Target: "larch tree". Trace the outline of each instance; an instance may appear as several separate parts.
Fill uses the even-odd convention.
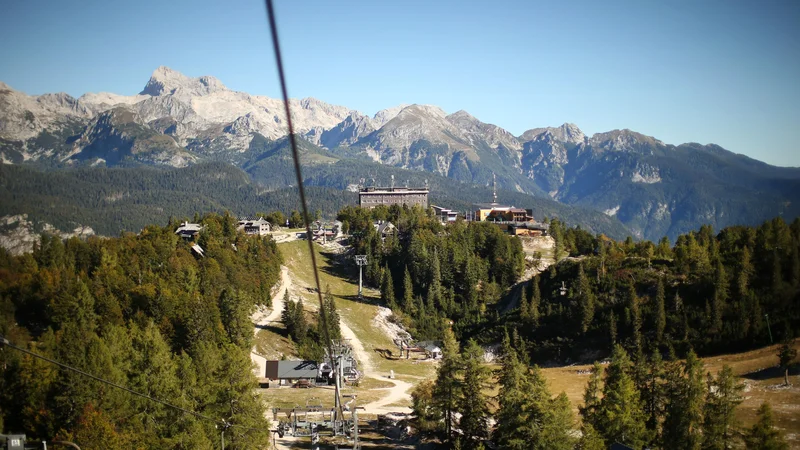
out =
[[[433,394],[433,403],[443,418],[446,438],[449,442],[453,442],[453,429],[455,425],[455,415],[457,408],[457,402],[460,395],[461,385],[459,378],[462,364],[458,342],[448,326],[444,331],[442,351],[442,359],[437,369],[437,376]]]
[[[655,324],[656,339],[657,343],[662,343],[664,338],[664,333],[666,326],[665,295],[665,282],[662,276],[658,281],[655,300],[655,316],[654,320]]]
[[[677,367],[673,367],[668,371],[667,390],[667,398],[662,436],[662,443],[679,448],[693,450],[701,448],[702,440],[703,416],[706,388],[703,378],[703,368],[702,363],[697,357],[694,351],[690,351],[684,363],[676,363]]]
[[[744,385],[738,382],[730,366],[724,365],[715,378],[708,374],[708,389],[704,411],[703,434],[703,449],[714,450],[724,450],[732,448],[737,439],[734,430],[736,426],[735,409],[744,400],[741,396]]]
[[[789,446],[786,441],[775,427],[772,409],[769,404],[765,402],[761,406],[758,411],[758,420],[746,433],[744,438],[747,450],[788,450]]]
[[[470,340],[463,353],[463,380],[460,397],[457,403],[458,410],[461,414],[458,423],[463,439],[462,443],[465,450],[475,450],[489,435],[489,424],[490,414],[488,406],[488,399],[483,391],[488,387],[490,374],[489,370],[483,363],[483,349],[475,342]]]
[[[597,412],[598,424],[597,429],[607,442],[618,442],[639,450],[649,440],[648,431],[645,426],[646,416],[643,410],[639,393],[631,376],[632,362],[623,348],[617,344],[612,354],[611,362],[605,372],[603,395]]]
[[[589,329],[594,318],[595,302],[595,298],[588,278],[585,273],[582,263],[579,263],[578,268],[577,292],[580,314],[581,332],[586,333]]]

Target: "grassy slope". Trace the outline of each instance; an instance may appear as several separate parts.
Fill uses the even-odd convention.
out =
[[[800,421],[797,416],[800,409],[800,382],[796,366],[789,380],[796,385],[789,389],[775,389],[783,380],[782,372],[774,367],[777,363],[777,345],[744,353],[719,356],[704,359],[706,370],[715,373],[725,364],[731,365],[735,373],[750,386],[744,394],[745,399],[738,409],[737,416],[741,427],[749,427],[755,422],[757,409],[763,401],[769,401],[775,410],[776,424],[794,446],[800,443]],[[357,302],[353,299],[357,293],[357,272],[342,273],[334,271],[330,255],[322,254],[320,247],[315,245],[323,289],[330,285],[331,292],[336,298],[338,308],[343,320],[358,334],[368,352],[374,349],[391,349],[397,354],[396,346],[381,331],[371,324],[377,308],[374,304]],[[306,241],[296,241],[278,245],[290,270],[295,284],[307,304],[319,302],[314,291],[304,288],[315,285]],[[578,374],[578,371],[590,369],[589,365],[548,368],[542,369],[549,382],[552,394],[566,392],[573,406],[576,416],[589,375]],[[377,375],[385,375],[392,369],[401,378],[415,384],[424,379],[434,379],[436,366],[428,363],[415,363],[404,360],[387,360],[374,353],[371,360]],[[308,398],[318,397],[323,405],[332,404],[332,391],[317,389],[274,389],[265,391],[264,395],[273,406],[303,405]],[[382,397],[383,393],[377,389],[388,387],[389,383],[368,379],[356,391],[359,395],[359,403],[363,404]],[[261,330],[258,337],[267,350],[285,345],[288,341],[273,331]],[[365,288],[366,301],[374,301],[380,295],[376,290]],[[794,344],[800,350],[800,338]]]
[[[317,262],[320,267],[320,280],[324,290],[328,285],[336,300],[337,308],[342,319],[359,337],[366,351],[370,353],[375,376],[386,376],[393,369],[397,377],[413,384],[435,376],[435,366],[430,363],[416,363],[411,360],[390,360],[382,358],[374,349],[391,349],[397,356],[398,350],[394,343],[378,328],[374,326],[372,320],[376,315],[378,306],[374,304],[379,296],[379,292],[369,288],[364,289],[365,301],[361,302],[356,299],[358,288],[357,271],[343,273],[332,262],[333,255],[323,253],[321,247],[315,244]],[[310,288],[315,285],[307,241],[294,241],[288,243],[278,244],[286,265],[290,270],[294,285],[293,299],[296,294],[301,295],[307,309],[316,309],[318,304],[317,294]],[[323,405],[333,404],[332,391],[317,389],[274,389],[262,391],[270,406],[292,406],[296,404],[304,405],[307,398],[318,397]],[[257,344],[264,355],[270,356],[286,352],[287,340],[282,335],[282,327],[271,330],[260,330],[257,336]],[[390,383],[366,378],[355,391],[359,396],[359,403],[363,404],[379,399],[386,393],[377,389],[389,387]]]

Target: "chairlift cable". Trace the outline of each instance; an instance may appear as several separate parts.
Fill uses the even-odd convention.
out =
[[[324,335],[332,365],[333,373],[338,374],[330,337],[328,320],[323,299],[316,256],[313,245],[310,218],[305,192],[297,143],[290,109],[289,98],[284,70],[272,0],[265,0],[268,19],[281,89],[284,104],[288,130],[288,136],[292,152],[294,167],[306,230],[306,234],[317,291]],[[339,406],[339,417],[343,417],[338,383],[335,387],[336,402]]]

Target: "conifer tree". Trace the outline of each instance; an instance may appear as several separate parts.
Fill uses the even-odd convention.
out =
[[[292,322],[294,325],[294,332],[293,339],[299,343],[304,341],[307,335],[308,329],[308,323],[305,314],[303,301],[301,297],[297,302],[294,309],[294,316]]]
[[[609,314],[609,331],[610,347],[612,350],[617,343],[618,332],[617,329],[617,320],[613,310],[611,310]]]
[[[788,444],[774,426],[774,422],[772,410],[769,403],[764,402],[758,410],[758,421],[748,431],[745,436],[745,442],[747,450],[788,450]]]
[[[788,375],[789,373],[789,367],[792,361],[796,358],[797,354],[797,350],[793,348],[791,340],[786,338],[778,350],[779,365],[784,371],[784,385],[787,386],[789,385]]]
[[[586,333],[590,327],[594,316],[595,300],[588,278],[585,273],[582,262],[578,266],[578,301],[580,310],[581,322],[581,332]]]
[[[598,422],[597,430],[601,433],[607,442],[618,442],[639,450],[649,440],[648,431],[645,426],[646,418],[643,410],[639,393],[630,374],[632,367],[631,361],[624,349],[617,344],[612,354],[611,362],[605,372],[603,396],[597,412]]]
[[[666,399],[666,394],[664,386],[664,380],[666,376],[664,364],[659,350],[654,350],[646,365],[641,361],[639,365],[644,366],[642,383],[639,387],[643,403],[643,407],[647,420],[647,428],[653,433],[653,437],[657,442],[660,432],[660,421],[663,416]]]
[[[743,400],[741,393],[744,387],[736,378],[730,366],[725,365],[715,378],[708,374],[708,388],[704,412],[703,433],[703,449],[714,450],[725,450],[731,448],[736,440],[734,430],[736,425],[735,416],[735,409]]]
[[[461,372],[461,359],[459,349],[459,345],[450,327],[444,329],[442,352],[442,359],[437,371],[437,376],[433,394],[433,404],[440,412],[444,420],[445,428],[445,435],[448,442],[453,442],[453,428],[455,425],[455,414],[460,393],[460,384],[458,377]]]
[[[584,423],[581,429],[582,435],[576,449],[579,450],[607,450],[608,446],[599,432],[589,423]]]
[[[474,341],[470,339],[463,354],[463,382],[461,395],[458,402],[458,409],[461,414],[458,424],[464,439],[462,443],[465,450],[475,450],[481,442],[489,436],[489,420],[490,416],[487,399],[484,390],[487,386],[490,375],[488,369],[483,363],[483,349]]]
[[[634,284],[631,282],[628,288],[628,306],[630,311],[631,317],[632,337],[634,354],[637,358],[643,354],[643,346],[641,330],[642,326],[642,321],[638,295],[637,296]]]
[[[655,302],[655,323],[656,339],[657,343],[663,342],[666,325],[665,298],[665,283],[663,277],[658,280]]]
[[[524,285],[520,289],[520,301],[518,309],[519,309],[519,314],[521,321],[525,324],[530,323],[530,311],[529,302]]]
[[[584,392],[583,401],[584,399],[584,405],[578,408],[584,424],[589,424],[596,433],[595,427],[599,422],[598,412],[600,405],[600,395],[602,391],[601,385],[602,381],[602,375],[603,370],[599,362],[594,362],[589,381]]]
[[[497,397],[498,409],[496,416],[497,428],[494,433],[494,438],[501,448],[525,450],[529,444],[523,429],[527,426],[527,415],[523,413],[526,401],[526,392],[522,389],[526,370],[519,360],[506,330],[502,344],[502,364],[499,377],[500,390]]]
[[[662,440],[664,444],[679,448],[692,450],[700,448],[702,441],[702,434],[703,412],[706,389],[703,380],[703,370],[702,363],[691,349],[684,363],[672,368],[669,372],[667,388],[667,400],[663,427]]]
[[[416,307],[414,295],[413,290],[413,284],[410,273],[407,266],[406,267],[404,272],[403,293],[403,301],[401,306],[404,312],[412,316],[414,316],[416,312]]]
[[[323,300],[323,308],[319,311],[320,316],[319,325],[322,332],[320,334],[325,343],[329,340],[341,340],[340,317],[336,308],[335,299],[330,291],[330,286],[326,286],[326,288]],[[326,325],[327,329],[322,329]]]
[[[718,261],[716,267],[714,290],[714,294],[712,299],[711,312],[711,324],[709,332],[713,335],[718,334],[722,329],[723,318],[725,303],[728,297],[727,279],[727,275],[721,261]]]
[[[395,313],[398,309],[394,292],[394,285],[391,273],[387,265],[384,269],[382,274],[381,291],[381,299],[384,305],[390,309]]]
[[[535,327],[539,325],[540,315],[539,309],[541,302],[541,293],[539,285],[539,276],[537,275],[532,279],[531,286],[531,292],[529,306],[529,315],[531,319],[531,324]]]

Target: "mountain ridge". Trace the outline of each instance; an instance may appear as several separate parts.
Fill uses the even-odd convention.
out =
[[[636,238],[659,238],[659,232],[672,236],[706,222],[718,227],[761,220],[777,215],[798,215],[800,169],[776,167],[716,146],[691,143],[672,145],[627,128],[586,135],[576,124],[566,123],[556,127],[532,128],[517,136],[494,124],[483,122],[463,109],[450,114],[435,105],[404,104],[382,110],[372,116],[310,97],[290,100],[296,131],[308,144],[321,149],[311,151],[313,161],[331,161],[344,158],[441,175],[472,185],[488,186],[495,178],[500,188],[535,196],[545,196],[565,204],[591,208],[621,219]],[[241,167],[251,166],[268,147],[259,142],[276,142],[286,136],[284,106],[280,100],[231,90],[213,76],[190,77],[164,66],[156,68],[139,94],[127,96],[110,93],[88,93],[76,99],[64,93],[29,96],[2,83],[0,87],[0,159],[5,164],[31,164],[54,168],[100,165],[110,166],[153,165],[181,167],[205,161],[226,161]]]

